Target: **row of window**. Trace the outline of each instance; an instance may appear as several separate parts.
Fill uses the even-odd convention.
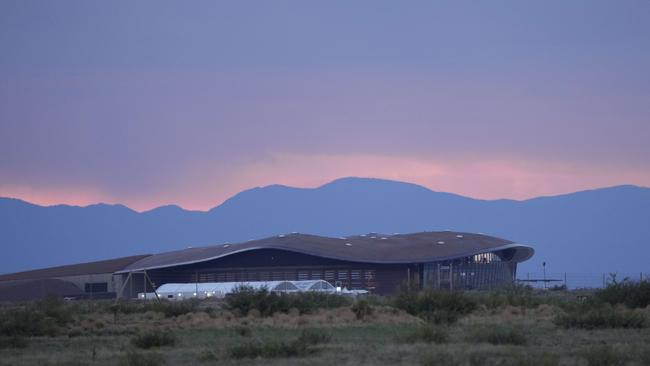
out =
[[[353,269],[303,270],[299,269],[292,271],[220,271],[198,273],[198,282],[243,282],[252,281],[315,280],[321,279],[329,282],[334,285],[339,284],[350,289],[374,289],[376,286],[376,274],[375,270],[367,269]]]

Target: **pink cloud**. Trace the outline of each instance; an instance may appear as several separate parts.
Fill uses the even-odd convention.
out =
[[[350,176],[379,178],[410,182],[438,191],[450,192],[481,199],[525,199],[543,195],[553,195],[594,188],[623,184],[650,185],[650,173],[626,166],[610,167],[591,165],[501,158],[442,160],[419,158],[360,154],[356,155],[306,155],[279,154],[240,165],[229,170],[217,170],[211,172],[202,166],[190,167],[185,173],[185,180],[177,181],[163,194],[158,190],[129,197],[116,197],[89,187],[69,189],[62,188],[40,189],[25,187],[0,187],[0,196],[18,197],[34,203],[48,205],[61,203],[84,205],[100,202],[121,203],[138,210],[145,210],[164,204],[175,203],[189,209],[205,210],[213,207],[240,191],[253,187],[277,184],[300,187],[316,187],[338,178]]]

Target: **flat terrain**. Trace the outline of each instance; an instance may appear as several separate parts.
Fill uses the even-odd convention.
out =
[[[647,323],[649,308],[629,310],[620,306],[607,308],[633,315],[643,323],[600,324],[597,319],[594,324],[562,325],[557,320],[571,311],[576,294],[565,291],[561,294],[536,294],[538,301],[521,305],[477,303],[475,308],[456,319],[444,321],[413,315],[389,305],[389,300],[363,301],[365,306],[345,305],[302,312],[296,309],[264,316],[253,308],[244,316],[221,302],[196,303],[175,313],[142,308],[137,305],[118,310],[109,303],[55,304],[53,308],[72,313],[64,324],[56,326],[51,335],[26,337],[12,343],[11,338],[5,337],[5,345],[0,348],[0,365],[236,365],[455,365],[650,365],[650,330]],[[10,309],[15,305],[5,305],[2,317],[13,316]]]

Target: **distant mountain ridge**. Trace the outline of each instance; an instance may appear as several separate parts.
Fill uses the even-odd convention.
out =
[[[627,185],[524,200],[478,200],[450,193],[436,192],[411,183],[365,178],[342,178],[316,188],[298,188],[276,185],[245,190],[208,211],[189,211],[175,205],[163,206],[140,213],[122,205],[97,204],[84,207],[61,205],[42,207],[18,199],[0,198],[0,274],[43,267],[145,253],[153,253],[195,246],[244,241],[293,231],[328,236],[338,236],[371,232],[400,233],[451,229],[459,231],[480,232],[531,245],[537,250],[532,260],[521,265],[522,270],[537,270],[545,260],[549,269],[569,272],[650,271],[650,188]]]

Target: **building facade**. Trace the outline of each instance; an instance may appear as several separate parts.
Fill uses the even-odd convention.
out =
[[[197,283],[325,280],[333,286],[379,294],[390,294],[402,286],[423,289],[429,288],[466,290],[499,287],[515,280],[517,264],[530,258],[535,251],[530,247],[487,235],[446,231],[405,234],[384,235],[375,233],[337,238],[294,233],[234,244],[227,243],[149,255],[119,258],[103,261],[56,267],[5,275],[0,275],[0,299],[16,297],[18,293],[22,299],[41,297],[48,291],[57,295],[84,298],[114,297],[135,298],[138,293],[153,292],[155,288],[168,283]]]
[[[446,231],[396,235],[370,234],[340,238],[332,238],[293,233],[240,244],[227,244],[165,253],[145,258],[118,272],[125,287],[121,295],[131,298],[140,292],[150,292],[155,287],[168,283],[239,282],[273,281],[325,280],[335,286],[355,290],[367,290],[372,293],[387,294],[394,292],[403,285],[416,288],[457,289],[474,289],[491,288],[510,283],[515,279],[517,263],[529,259],[534,253],[533,248],[501,239],[478,234],[460,233]]]

